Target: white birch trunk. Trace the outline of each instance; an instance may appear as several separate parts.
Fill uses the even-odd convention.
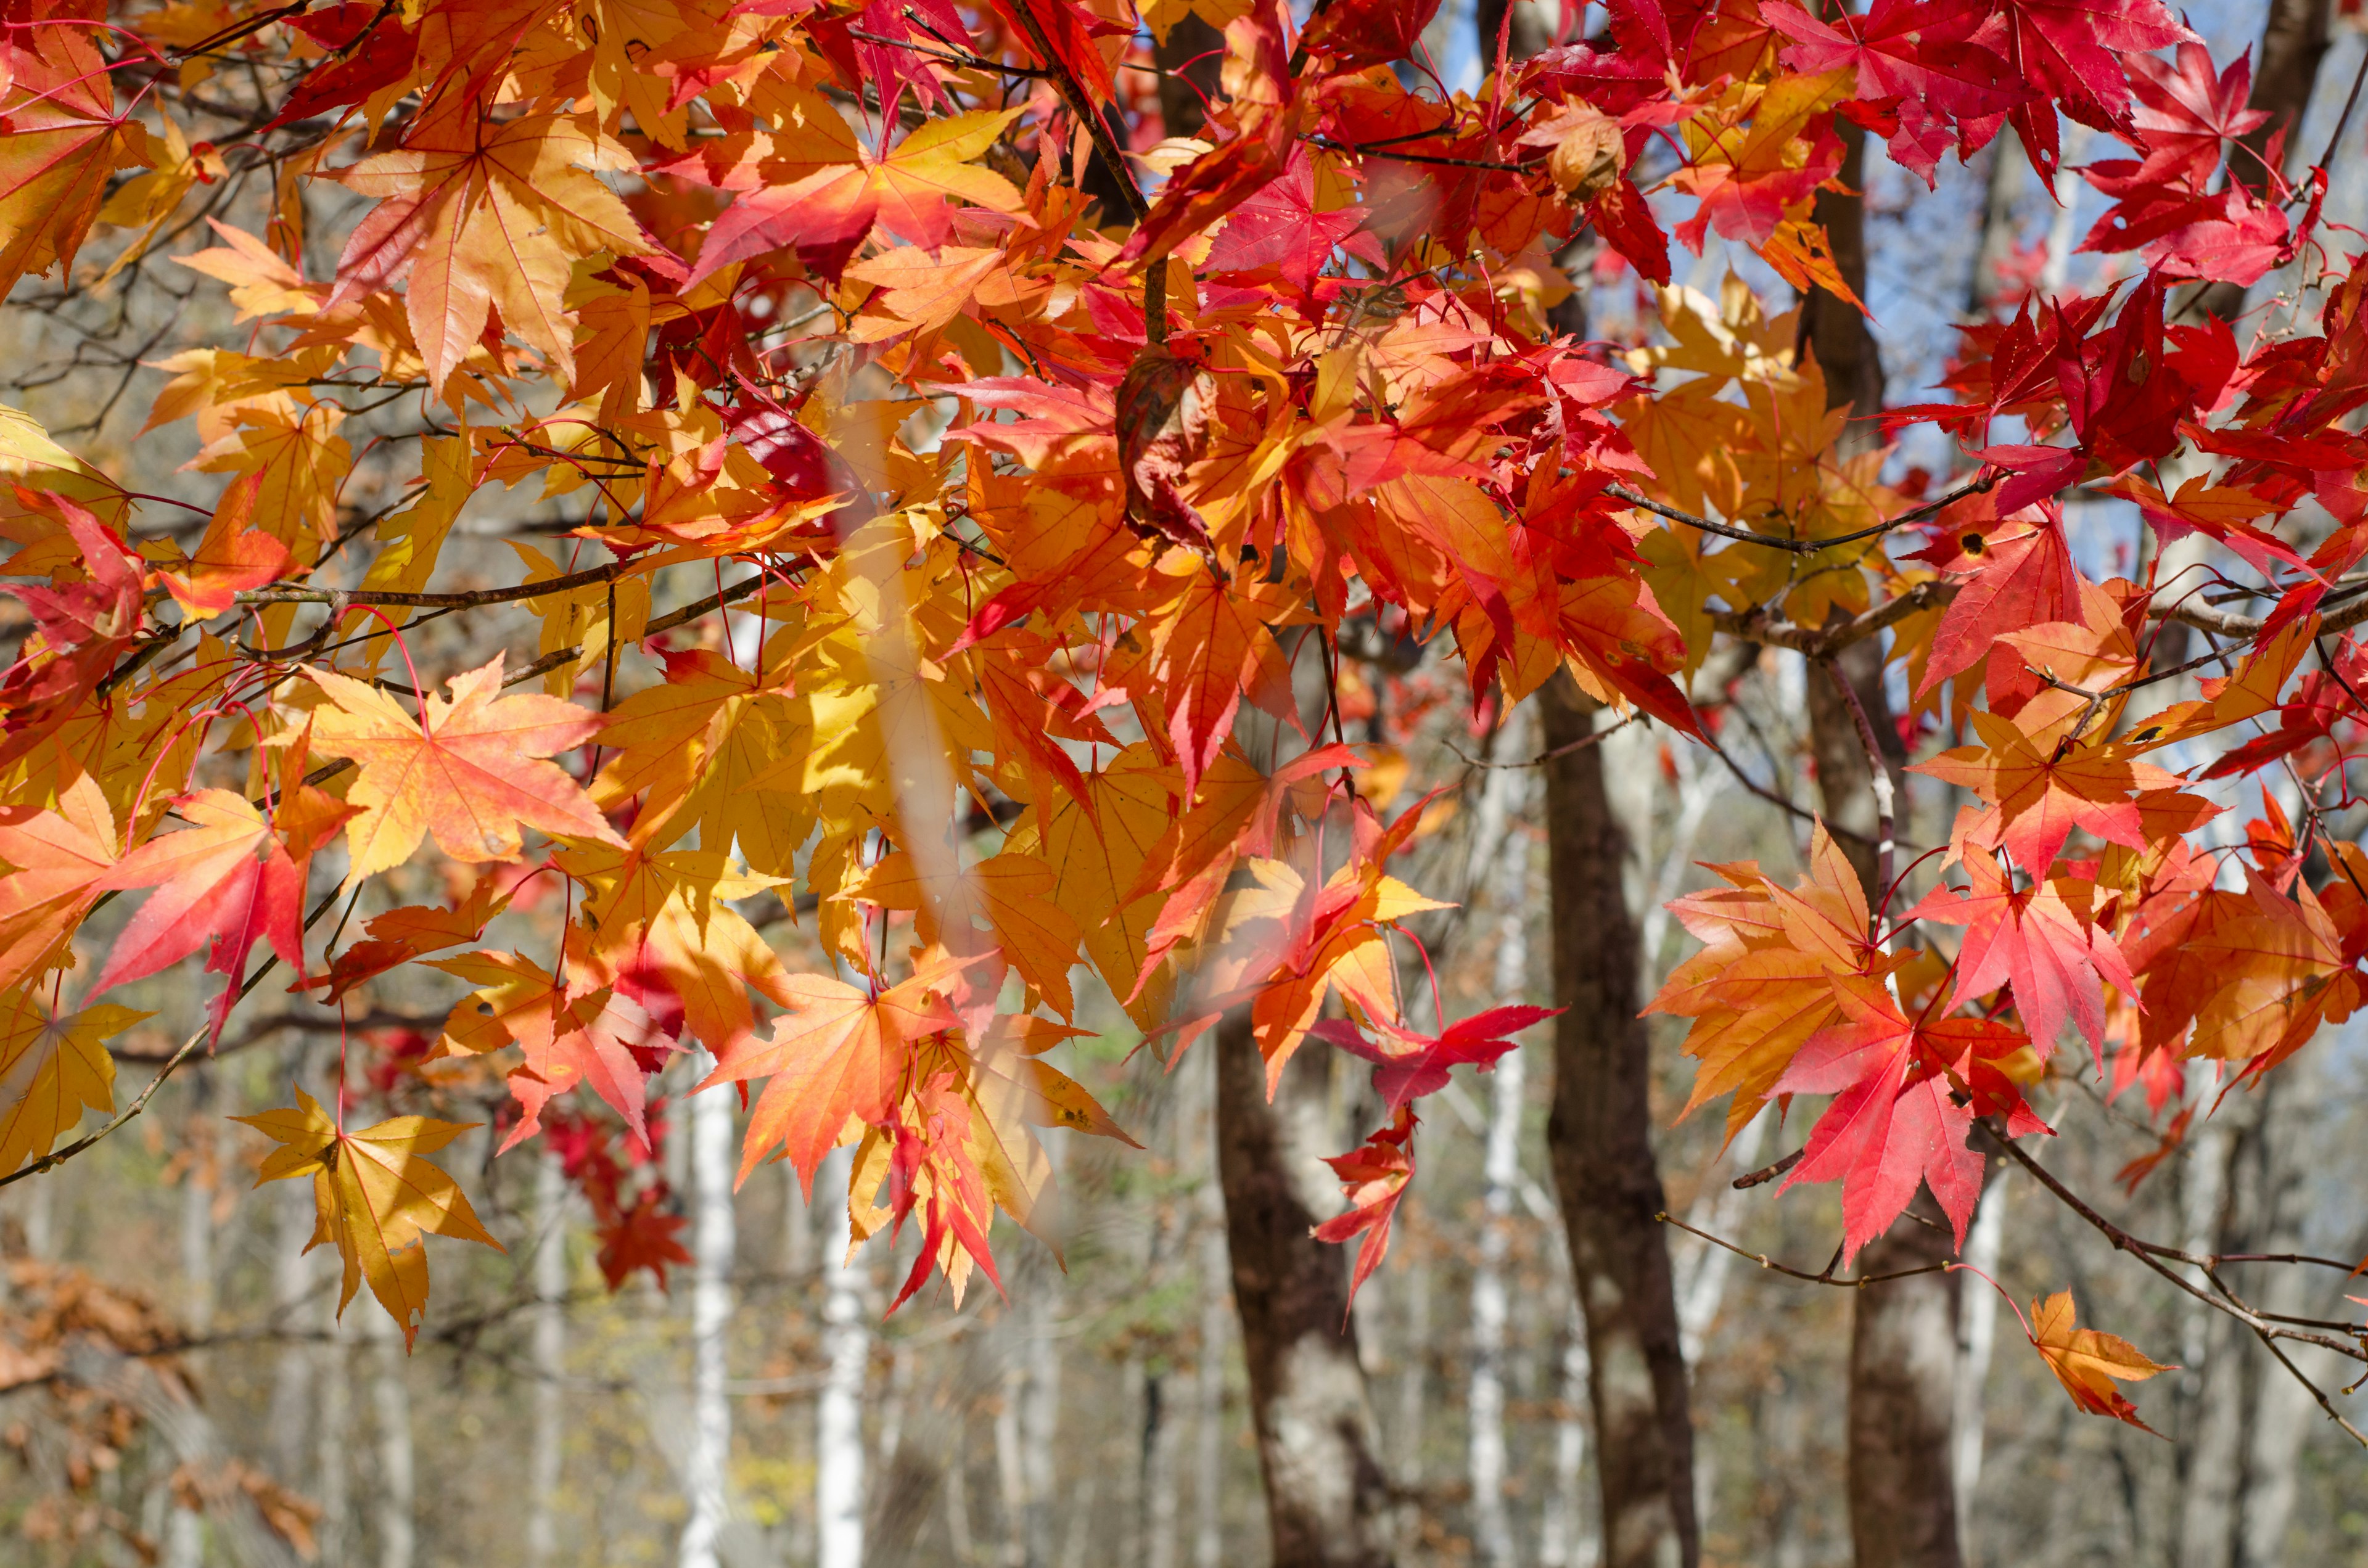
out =
[[[1691,1236],[1681,1236],[1673,1250],[1673,1267],[1682,1355],[1688,1368],[1699,1371],[1710,1328],[1715,1324],[1735,1254]],[[1752,1169],[1775,1113],[1765,1109],[1736,1134],[1725,1158],[1713,1167],[1719,1178],[1706,1187],[1688,1210],[1687,1223],[1717,1235],[1731,1237],[1741,1224],[1750,1191],[1735,1189],[1725,1173]]]
[[[326,1352],[298,1338],[284,1346],[278,1354],[269,1408],[276,1469],[282,1483],[302,1493],[316,1490],[308,1474],[316,1358]],[[295,1335],[301,1328],[300,1317],[312,1286],[312,1259],[305,1252],[316,1221],[313,1195],[309,1183],[288,1182],[277,1187],[272,1282],[275,1325]]]
[[[733,1199],[734,1090],[720,1085],[690,1097],[689,1161],[692,1168],[694,1283],[692,1303],[693,1375],[691,1447],[683,1471],[689,1514],[677,1551],[680,1568],[720,1568],[719,1541],[726,1521],[731,1430],[728,1393],[728,1331],[732,1312],[731,1275],[736,1238]],[[693,1082],[712,1068],[712,1059],[702,1052],[696,1057]]]
[[[1564,1335],[1552,1483],[1545,1501],[1538,1559],[1541,1568],[1591,1568],[1598,1557],[1593,1538],[1584,1528],[1581,1483],[1586,1462],[1587,1433],[1583,1416],[1588,1402],[1589,1359],[1584,1325],[1575,1301],[1569,1307]]]
[[[961,1568],[968,1568],[976,1559],[969,1506],[967,1437],[968,1421],[959,1415],[951,1446],[945,1483],[945,1506],[949,1545],[955,1563]]]
[[[1504,1364],[1508,1311],[1505,1277],[1520,1178],[1519,1142],[1525,1098],[1524,1051],[1518,1046],[1495,1064],[1484,1162],[1484,1221],[1471,1294],[1472,1336],[1468,1400],[1469,1462],[1474,1538],[1480,1562],[1497,1568],[1508,1568],[1519,1559],[1506,1494],[1507,1470]],[[1497,892],[1501,917],[1494,980],[1497,1005],[1516,1003],[1525,996],[1528,968],[1526,935],[1528,844],[1518,833],[1504,838]]]
[[[1015,1355],[1004,1371],[1002,1398],[998,1405],[995,1425],[997,1477],[1001,1497],[1005,1537],[1000,1559],[1007,1568],[1021,1568],[1026,1561],[1027,1486],[1021,1452],[1020,1413],[1025,1392],[1025,1370]]]
[[[1222,1193],[1212,1168],[1201,1190],[1201,1326],[1199,1364],[1196,1369],[1195,1568],[1221,1568],[1224,1561],[1224,1399],[1226,1347],[1233,1318],[1227,1297],[1230,1260],[1222,1215]],[[1203,1082],[1213,1067],[1214,1051],[1204,1051]]]
[[[211,1330],[216,1297],[212,1161],[201,1158],[199,1140],[211,1137],[212,1073],[202,1070],[193,1077],[188,1134],[190,1164],[182,1175],[179,1233],[183,1297],[181,1314],[188,1335],[200,1339]],[[205,1528],[203,1513],[181,1506],[176,1500],[167,1523],[164,1557],[165,1568],[199,1568],[204,1557]],[[191,1370],[202,1378],[205,1370],[203,1352],[188,1355]]]
[[[538,1168],[536,1206],[539,1234],[533,1274],[537,1298],[531,1347],[538,1380],[533,1392],[527,1554],[531,1568],[544,1568],[557,1559],[557,1498],[564,1467],[564,1411],[562,1381],[565,1372],[566,1313],[564,1300],[568,1285],[566,1208],[569,1195],[561,1161],[546,1152]]]
[[[319,1347],[318,1411],[317,1431],[323,1435],[347,1434],[354,1430],[350,1335],[336,1313],[336,1291],[323,1293],[320,1306],[327,1340]],[[323,1511],[318,1535],[324,1563],[359,1562],[352,1551],[353,1533],[348,1442],[324,1441],[317,1445],[317,1496]],[[301,1193],[309,1212],[313,1201],[310,1191],[291,1183]]]
[[[1958,1501],[1962,1550],[1968,1565],[1977,1562],[1975,1537],[1979,1512],[1973,1505],[1983,1465],[1986,1431],[1985,1394],[1987,1376],[1995,1346],[1998,1301],[1997,1291],[1976,1278],[1960,1301],[1960,1350],[1953,1439],[1953,1485]],[[1998,1275],[2010,1188],[2002,1179],[1993,1181],[1982,1202],[1967,1237],[1964,1261],[1993,1280]]]
[[[1061,1368],[1055,1329],[1062,1293],[1057,1273],[1045,1272],[1036,1281],[1025,1320],[1027,1326],[1027,1380],[1020,1412],[1021,1459],[1026,1496],[1026,1558],[1029,1568],[1049,1568],[1053,1562],[1057,1479],[1057,1442]]]
[[[1397,1467],[1400,1483],[1410,1494],[1421,1486],[1423,1476],[1423,1450],[1429,1392],[1428,1347],[1430,1335],[1430,1259],[1427,1256],[1409,1256],[1400,1275],[1403,1303],[1402,1338],[1407,1348],[1399,1379],[1396,1426],[1400,1451]]]
[[[817,1200],[834,1206],[823,1261],[825,1289],[824,1348],[828,1370],[816,1407],[816,1562],[819,1568],[861,1568],[864,1528],[865,1457],[861,1420],[864,1384],[870,1351],[870,1332],[862,1268],[847,1257],[852,1238],[846,1200],[852,1151],[843,1148],[832,1153],[816,1177]]]
[[[815,1221],[813,1207],[807,1200],[794,1164],[785,1161],[780,1165],[784,1179],[783,1271],[792,1282],[803,1281],[814,1269],[816,1246]]]
[[[380,1568],[412,1568],[416,1552],[416,1500],[415,1459],[402,1328],[372,1300],[359,1302],[363,1329],[372,1346],[371,1399],[377,1431],[377,1492],[374,1521],[378,1537]]]
[[[1146,1422],[1144,1465],[1144,1546],[1139,1559],[1146,1568],[1177,1568],[1180,1516],[1179,1454],[1181,1425],[1173,1407],[1182,1384],[1173,1371],[1145,1380]]]

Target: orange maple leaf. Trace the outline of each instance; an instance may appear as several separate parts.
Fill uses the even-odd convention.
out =
[[[2115,1381],[2138,1381],[2175,1368],[2155,1363],[2125,1340],[2093,1328],[2075,1328],[2076,1305],[2071,1292],[2064,1290],[2042,1302],[2033,1299],[2028,1330],[2030,1340],[2079,1408],[2088,1413],[2113,1417],[2150,1432],[2154,1430],[2139,1418],[2135,1407],[2119,1390]]]
[[[306,1250],[329,1242],[336,1246],[344,1265],[338,1309],[340,1315],[366,1278],[378,1301],[404,1328],[406,1348],[413,1344],[430,1289],[423,1237],[433,1233],[507,1250],[482,1228],[466,1196],[450,1176],[425,1158],[474,1126],[415,1116],[395,1117],[357,1132],[345,1132],[312,1096],[298,1089],[298,1106],[233,1119],[256,1129],[279,1144],[264,1158],[256,1184],[310,1176],[314,1183],[316,1230]]]
[[[928,967],[894,987],[877,993],[819,974],[790,977],[787,1015],[777,1020],[769,1041],[751,1038],[721,1051],[718,1067],[693,1093],[715,1084],[769,1078],[751,1115],[737,1180],[742,1183],[776,1144],[781,1145],[810,1195],[814,1172],[840,1140],[849,1118],[880,1122],[900,1097],[914,1043],[957,1022],[941,994],[952,975],[973,960]]]
[[[314,716],[313,744],[328,755],[353,758],[362,769],[347,798],[360,812],[347,827],[352,864],[346,886],[407,860],[428,833],[452,858],[471,862],[518,858],[521,826],[623,847],[620,838],[575,781],[545,758],[582,744],[602,728],[603,717],[561,699],[541,696],[499,697],[505,655],[497,653],[488,665],[451,678],[450,700],[427,695],[416,719],[387,693],[365,681],[310,666],[304,672],[331,701]]]

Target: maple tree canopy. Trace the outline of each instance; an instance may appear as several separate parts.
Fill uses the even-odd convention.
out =
[[[64,299],[164,281],[205,301],[140,351],[169,375],[146,427],[194,422],[193,502],[135,494],[22,414],[0,409],[0,527],[25,630],[0,687],[0,1176],[31,1176],[135,1114],[107,1043],[142,1018],[119,989],[202,955],[211,1000],[156,1079],[206,1050],[266,980],[327,1009],[405,965],[467,985],[430,1058],[494,1058],[512,1091],[501,1147],[553,1138],[598,1212],[611,1280],[683,1253],[609,1148],[648,1137],[650,1077],[689,1049],[752,1099],[741,1173],[852,1145],[854,1234],[919,1226],[915,1289],[994,1271],[995,1213],[1054,1236],[1045,1128],[1127,1136],[1045,1053],[1076,1033],[1083,965],[1166,1059],[1246,1008],[1272,1081],[1294,1051],[1342,1048],[1375,1063],[1387,1122],[1336,1161],[1363,1279],[1415,1166],[1419,1101],[1543,1016],[1516,1006],[1451,1022],[1403,980],[1408,917],[1440,906],[1392,868],[1453,800],[1392,801],[1343,698],[1374,647],[1437,650],[1486,718],[1565,675],[1600,717],[1721,747],[1723,648],[1880,649],[1916,766],[1964,801],[1945,845],[1906,865],[1885,804],[1872,892],[1824,824],[1796,881],[1740,863],[1672,907],[1701,947],[1656,997],[1735,1130],[1771,1100],[1824,1096],[1789,1182],[1839,1182],[1852,1256],[1928,1185],[1963,1239],[1988,1153],[2050,1135],[2025,1095],[2047,1074],[2099,1074],[2162,1105],[2200,1061],[2230,1085],[2272,1069],[2358,1005],[2368,952],[2368,857],[2327,833],[2366,717],[2368,272],[2318,221],[2326,175],[2246,167],[2248,61],[2216,62],[2161,0],[1879,0],[1863,15],[1777,0],[1612,0],[1605,19],[1452,95],[1406,54],[1438,0],[1317,0],[1304,27],[1277,0],[347,0],[0,1],[0,288]],[[2053,175],[2060,112],[2127,148],[2078,172],[2115,204],[2084,238],[2101,279],[1966,328],[1936,400],[1854,417],[1811,353],[1800,312],[1728,276],[1713,293],[1672,285],[1672,244],[1748,249],[1793,290],[1860,308],[1814,210],[1857,126],[1920,179],[2005,136]],[[459,1123],[359,1114],[385,1087],[362,1074],[249,1121],[272,1141],[264,1178],[308,1176],[345,1270],[414,1333],[428,1301],[427,1233],[492,1244],[435,1153]],[[465,506],[504,486],[556,506],[564,528],[508,582],[438,570]],[[2135,1417],[2113,1383],[2156,1369],[2056,1298],[2032,1336],[2083,1407]],[[1223,30],[1204,124],[1166,126],[1151,43],[1192,13]],[[1663,330],[1624,349],[1550,324],[1577,270],[1633,280]],[[2306,307],[2275,336],[2192,309],[2197,292],[2299,267]],[[433,621],[534,616],[539,644],[443,667],[422,656]],[[2100,575],[2065,520],[2075,495],[2125,502],[2135,575]],[[484,934],[526,889],[564,901],[564,936],[517,953]],[[2262,780],[2265,819],[2232,833],[2206,779]],[[1900,460],[1908,437],[1952,457],[1943,476]],[[793,961],[759,927],[798,922]]]

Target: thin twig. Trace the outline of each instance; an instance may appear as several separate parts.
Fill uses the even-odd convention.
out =
[[[200,1027],[167,1058],[154,1077],[123,1110],[88,1135],[0,1177],[0,1187],[46,1171],[81,1153],[109,1136],[142,1113],[154,1093],[212,1036],[212,1024]],[[279,963],[277,954],[271,954],[244,983],[224,1009],[225,1014],[245,997]],[[305,917],[302,929],[309,930],[336,901],[335,891],[324,896]]]
[[[1869,716],[1855,688],[1833,660],[1821,660],[1821,666],[1841,694],[1851,713],[1870,767],[1870,784],[1877,812],[1876,871],[1875,889],[1887,890],[1892,886],[1895,852],[1895,811],[1894,790],[1887,762]],[[1884,912],[1878,908],[1869,915],[1879,931]]]
[[[1750,1252],[1736,1244],[1663,1211],[1656,1214],[1656,1221],[1673,1226],[1733,1254],[1758,1263],[1763,1269],[1810,1283],[1857,1290],[1874,1284],[1944,1271],[1952,1266],[1944,1262],[1873,1275],[1838,1276],[1831,1272],[1831,1263],[1826,1271],[1814,1273],[1775,1261],[1764,1254]]]

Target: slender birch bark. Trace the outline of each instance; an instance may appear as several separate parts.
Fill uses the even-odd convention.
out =
[[[211,1114],[216,1074],[202,1066],[191,1079],[188,1165],[182,1176],[179,1228],[183,1298],[181,1316],[188,1334],[199,1339],[211,1333],[216,1302],[215,1223],[213,1207],[218,1174],[210,1152],[202,1149],[199,1140],[211,1137],[218,1119]],[[204,1556],[205,1521],[203,1513],[175,1501],[167,1524],[164,1558],[166,1568],[199,1568]],[[202,1379],[206,1359],[202,1351],[189,1355],[190,1369]]]
[[[562,1382],[565,1371],[566,1314],[564,1301],[568,1282],[566,1214],[568,1193],[561,1160],[546,1152],[537,1167],[536,1212],[538,1238],[532,1276],[538,1302],[534,1312],[531,1349],[537,1379],[532,1396],[532,1426],[529,1465],[529,1514],[526,1533],[527,1559],[531,1568],[542,1568],[557,1560],[557,1500],[564,1468],[564,1402]]]
[[[1026,1378],[1020,1412],[1021,1459],[1026,1498],[1025,1531],[1028,1568],[1050,1568],[1053,1562],[1057,1480],[1057,1449],[1061,1367],[1055,1330],[1063,1293],[1057,1270],[1047,1268],[1037,1272],[1026,1314]]]
[[[1605,790],[1601,747],[1576,744],[1592,732],[1592,714],[1566,676],[1557,675],[1539,693],[1545,750],[1555,755],[1545,768],[1555,1002],[1565,1010],[1554,1020],[1556,1073],[1548,1142],[1566,1229],[1577,1296],[1586,1322],[1606,1563],[1615,1568],[1650,1568],[1672,1552],[1690,1568],[1700,1557],[1692,1483],[1692,1434],[1666,1236],[1656,1216],[1667,1207],[1651,1144],[1649,1042],[1639,1015],[1637,935],[1622,884],[1626,846]]]
[[[1953,1483],[1961,1507],[1961,1535],[1968,1562],[1975,1561],[1973,1500],[1982,1471],[1986,1439],[1985,1403],[1987,1381],[1996,1344],[1998,1298],[1995,1290],[1980,1289],[1966,1292],[1960,1303],[1960,1351],[1952,1458]],[[1967,1237],[1964,1261],[1990,1278],[1998,1276],[2010,1189],[2001,1179],[1992,1179]]]
[[[336,1313],[336,1291],[327,1291],[320,1299],[325,1342],[320,1346],[317,1430],[324,1434],[351,1432],[354,1428],[352,1378],[352,1340]],[[354,1528],[349,1465],[351,1449],[343,1442],[325,1442],[318,1445],[317,1497],[323,1511],[317,1534],[324,1562],[359,1562],[352,1551]],[[302,1194],[308,1215],[313,1208],[312,1195],[294,1183],[289,1186]]]
[[[1575,1301],[1568,1309],[1558,1368],[1559,1380],[1552,1481],[1542,1518],[1538,1561],[1541,1568],[1591,1568],[1598,1560],[1597,1543],[1584,1532],[1581,1483],[1586,1460],[1588,1432],[1584,1417],[1590,1382],[1586,1328]]]
[[[1505,1352],[1508,1312],[1505,1271],[1511,1246],[1514,1205],[1520,1179],[1519,1142],[1525,1100],[1524,1049],[1518,1047],[1499,1059],[1492,1073],[1491,1099],[1484,1162],[1484,1218],[1471,1293],[1472,1353],[1467,1405],[1474,1544],[1481,1562],[1508,1568],[1519,1557],[1507,1496],[1508,1462],[1505,1421]],[[1498,938],[1494,978],[1497,1005],[1515,1004],[1525,996],[1528,978],[1527,915],[1528,843],[1518,832],[1505,838],[1497,868]],[[1492,778],[1518,778],[1508,769]]]
[[[379,1544],[379,1568],[412,1568],[416,1552],[416,1494],[414,1446],[402,1330],[390,1315],[365,1302],[359,1315],[372,1351],[370,1390],[377,1436],[376,1494],[373,1521]]]
[[[1233,1316],[1228,1293],[1230,1271],[1220,1184],[1212,1168],[1201,1192],[1201,1324],[1199,1358],[1195,1372],[1195,1568],[1220,1568],[1224,1561],[1224,1401],[1226,1353]],[[1213,1102],[1204,1123],[1214,1129]]]
[[[733,1307],[731,1277],[736,1241],[733,1186],[734,1157],[734,1091],[726,1085],[690,1096],[690,1163],[692,1167],[694,1285],[692,1298],[693,1382],[691,1446],[683,1470],[689,1516],[677,1549],[680,1568],[718,1568],[720,1539],[727,1518],[731,1424],[728,1392],[728,1331]],[[701,1052],[691,1078],[695,1082],[712,1067],[712,1060]]]
[[[847,1256],[852,1238],[846,1200],[852,1151],[842,1147],[827,1158],[816,1179],[817,1200],[833,1205],[824,1259],[825,1381],[816,1406],[816,1562],[819,1568],[860,1568],[864,1541],[865,1455],[860,1417],[871,1343],[863,1268]]]
[[[1331,1054],[1306,1049],[1288,1061],[1269,1103],[1264,1066],[1246,1009],[1228,1016],[1216,1028],[1218,1141],[1234,1290],[1241,1328],[1267,1499],[1273,1568],[1374,1568],[1388,1562],[1389,1488],[1377,1455],[1372,1417],[1348,1309],[1348,1253],[1313,1238],[1313,1227],[1338,1207],[1337,1187],[1321,1158],[1342,1145],[1327,1123]]]
[[[300,1492],[313,1492],[317,1485],[311,1478],[313,1410],[315,1403],[316,1362],[326,1351],[295,1336],[277,1352],[269,1409],[275,1469],[281,1483]],[[317,1221],[314,1199],[308,1183],[282,1183],[271,1198],[275,1209],[272,1256],[273,1322],[296,1335],[302,1326],[302,1312],[313,1286],[312,1258],[305,1252]]]

